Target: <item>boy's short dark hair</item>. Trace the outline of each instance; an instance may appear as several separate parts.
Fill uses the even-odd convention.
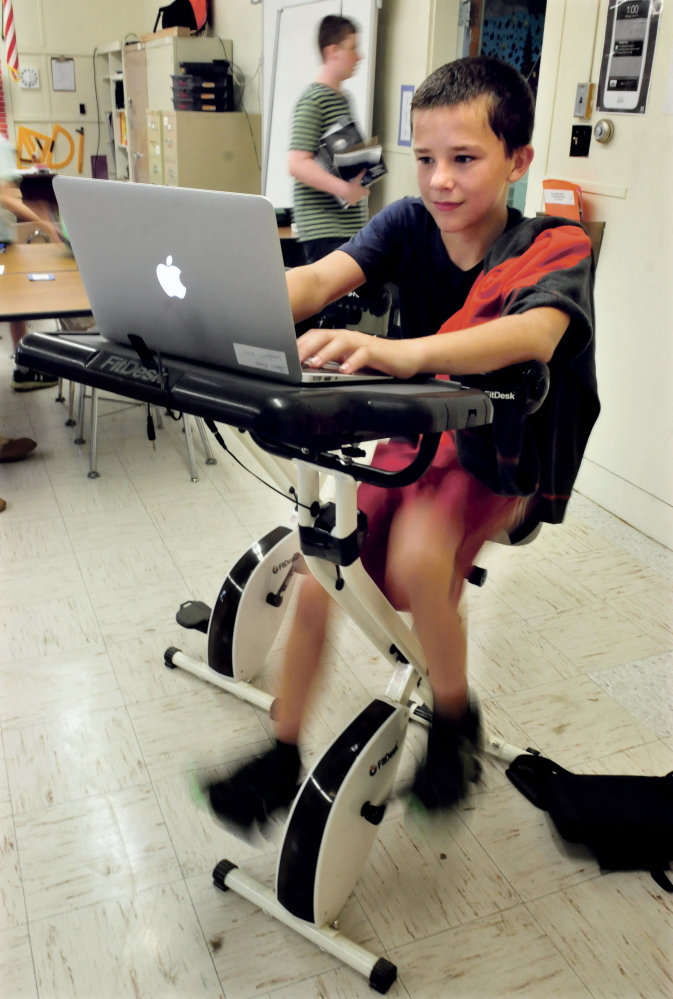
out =
[[[515,149],[530,144],[534,120],[534,97],[530,87],[524,78],[517,70],[498,59],[486,56],[460,58],[437,69],[422,83],[412,99],[411,112],[463,104],[482,97],[488,102],[488,118],[491,129],[500,140],[504,142],[509,157]]]
[[[321,54],[327,46],[335,44],[339,46],[349,35],[357,33],[357,28],[353,21],[344,17],[333,15],[328,15],[322,19],[318,32],[318,44]]]

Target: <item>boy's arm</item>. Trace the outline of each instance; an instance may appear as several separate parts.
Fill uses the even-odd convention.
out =
[[[522,361],[537,360],[548,363],[569,323],[569,315],[555,308],[542,307],[528,310],[522,314],[506,316],[462,330],[409,340],[387,340],[348,330],[312,330],[300,337],[298,347],[301,360],[317,368],[331,360],[342,361],[340,371],[351,374],[366,366],[400,378],[408,378],[420,373],[458,375],[493,371]]]
[[[359,175],[349,182],[328,172],[316,161],[313,153],[308,151],[293,149],[288,153],[288,168],[290,175],[307,186],[336,196],[345,199],[351,207],[370,194],[369,189],[362,186],[360,182],[366,171],[363,169]]]
[[[27,221],[34,222],[47,230],[54,242],[60,242],[60,234],[53,224],[41,218],[24,203],[20,190],[13,183],[4,183],[0,182],[0,206],[15,215],[19,221]]]
[[[315,263],[290,269],[286,274],[290,302],[295,323],[318,313],[327,305],[363,284],[366,278],[362,269],[350,255],[337,249]]]

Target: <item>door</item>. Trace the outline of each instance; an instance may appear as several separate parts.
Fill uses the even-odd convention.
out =
[[[149,176],[147,125],[148,92],[145,44],[137,43],[126,47],[124,51],[128,146],[131,181],[142,183],[149,183]]]
[[[470,0],[469,23],[465,25],[463,55],[485,55],[498,58],[517,69],[527,80],[536,96],[540,71],[541,55],[547,0]],[[528,174],[510,187],[508,204],[524,212],[528,179]]]

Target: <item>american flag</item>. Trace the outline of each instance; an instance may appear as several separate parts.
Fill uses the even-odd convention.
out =
[[[2,0],[2,9],[3,17],[2,22],[6,48],[6,61],[14,82],[19,80],[19,62],[14,25],[14,17],[11,0]]]

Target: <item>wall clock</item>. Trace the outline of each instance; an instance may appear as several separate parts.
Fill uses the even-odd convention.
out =
[[[33,67],[24,67],[20,69],[20,87],[23,89],[40,89],[40,79],[38,70]]]

